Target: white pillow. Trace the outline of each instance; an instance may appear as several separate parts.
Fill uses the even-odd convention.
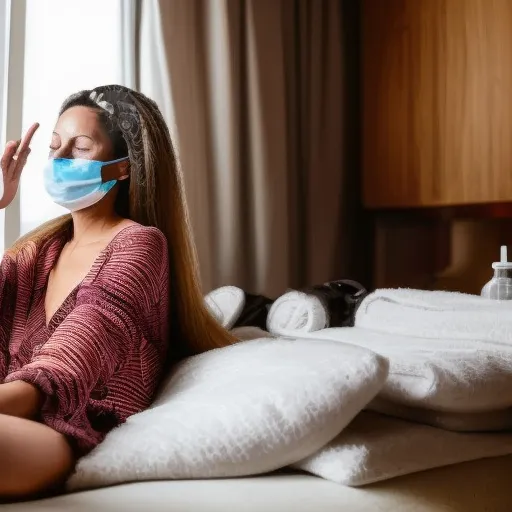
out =
[[[269,472],[293,463],[313,453],[335,437],[379,391],[387,377],[387,361],[371,351],[350,345],[332,341],[258,339],[211,351],[188,359],[180,363],[166,380],[155,402],[150,409],[129,418],[126,423],[111,432],[102,444],[78,462],[75,473],[68,482],[68,487],[73,490],[137,480],[231,477]]]
[[[294,468],[303,470],[337,483],[349,486],[361,486],[396,477],[433,468],[512,453],[512,433],[458,433],[388,417],[377,413],[363,412],[337,437],[325,447],[304,460],[293,465]]]

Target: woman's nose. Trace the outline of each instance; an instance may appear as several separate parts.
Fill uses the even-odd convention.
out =
[[[55,150],[51,156],[54,158],[70,158],[71,156],[71,152],[69,148],[65,147],[58,148],[60,149]]]

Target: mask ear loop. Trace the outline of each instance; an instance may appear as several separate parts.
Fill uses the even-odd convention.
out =
[[[104,183],[115,180],[116,181],[122,181],[128,179],[130,176],[129,169],[130,171],[130,163],[128,159],[124,159],[121,161],[117,161],[107,164],[103,166],[101,171],[102,181]]]
[[[103,183],[110,181],[122,181],[130,178],[130,163],[127,157],[111,162],[103,166],[101,174]],[[119,127],[122,132],[131,130],[133,126],[138,125],[132,121],[139,115],[135,105],[121,99],[115,101],[118,110],[119,120],[118,118]],[[104,93],[99,94],[95,91],[92,91],[89,97],[93,101],[101,108],[107,112],[111,118],[114,114],[114,108],[113,104],[104,100]]]

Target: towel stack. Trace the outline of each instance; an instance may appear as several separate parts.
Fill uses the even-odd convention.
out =
[[[312,333],[301,333],[301,337],[317,339],[330,339],[367,348],[386,357],[390,364],[388,380],[377,398],[369,405],[369,409],[390,415],[446,429],[460,431],[486,431],[512,428],[512,345],[472,340],[450,339],[430,339],[379,332],[359,327],[326,329]],[[296,337],[297,333],[289,332],[289,337]]]
[[[497,301],[460,293],[403,289],[381,289],[368,296],[356,313],[355,325],[360,329],[379,333],[383,336],[395,340],[395,344],[404,345],[408,355],[424,357],[430,368],[430,376],[427,380],[432,395],[437,390],[445,397],[444,404],[427,399],[417,402],[397,401],[384,396],[373,404],[375,410],[447,429],[465,431],[503,430],[512,428],[512,301]],[[404,336],[410,338],[406,343],[400,343]]]
[[[386,357],[390,365],[388,380],[379,394],[347,429],[326,448],[294,466],[329,479],[350,485],[361,485],[412,472],[470,460],[512,453],[512,314],[512,302],[500,302],[466,294],[403,289],[381,289],[367,296],[357,308],[353,328],[331,328],[308,332],[304,329],[278,330],[281,336],[336,340],[368,348]]]
[[[455,431],[480,431],[512,429],[512,303],[494,301],[467,294],[403,289],[381,289],[367,296],[356,311],[354,328],[331,328],[310,332],[295,329],[279,331],[281,335],[329,339],[363,346],[387,357],[390,362],[390,373],[387,384],[370,408],[376,411],[414,421]]]

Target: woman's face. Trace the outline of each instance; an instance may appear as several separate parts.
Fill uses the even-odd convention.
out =
[[[50,147],[50,158],[65,158],[72,159],[77,158],[104,161],[108,161],[113,159],[113,151],[111,142],[101,125],[96,110],[88,107],[76,106],[65,111],[59,118],[53,132]]]

